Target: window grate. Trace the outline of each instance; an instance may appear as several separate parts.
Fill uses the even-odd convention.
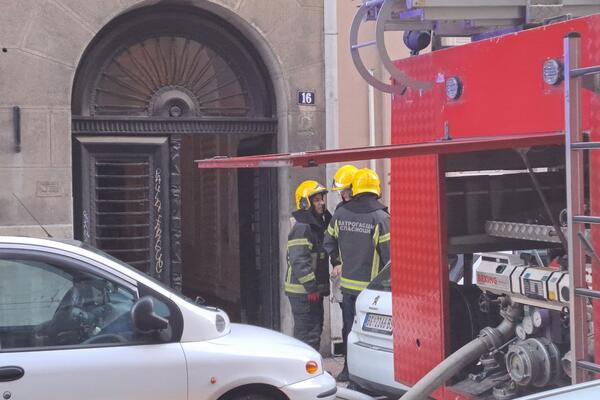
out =
[[[107,158],[97,157],[94,161],[95,194],[94,205],[96,226],[95,231],[96,246],[102,250],[145,271],[150,270],[150,236],[151,218],[150,201],[152,197],[150,178],[152,174],[150,162],[147,158],[131,158],[123,154],[123,158]]]

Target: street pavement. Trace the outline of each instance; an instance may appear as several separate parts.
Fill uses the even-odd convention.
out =
[[[343,369],[344,359],[343,357],[331,357],[327,358],[324,358],[323,361],[325,371],[329,372],[331,375],[335,377]]]
[[[325,371],[329,372],[334,378],[342,371],[344,363],[344,357],[331,357],[323,359],[323,363]],[[347,382],[342,383],[338,382],[337,385],[343,387],[347,387]]]

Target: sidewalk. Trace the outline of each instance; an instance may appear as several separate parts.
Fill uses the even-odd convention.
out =
[[[329,372],[332,376],[336,376],[342,371],[344,363],[344,357],[331,357],[327,358],[323,358],[323,364],[325,371]]]
[[[323,358],[323,366],[326,371],[335,378],[342,370],[344,365],[344,357],[331,357],[327,358]],[[338,382],[337,385],[343,387],[347,386],[348,382],[344,382],[342,383]]]

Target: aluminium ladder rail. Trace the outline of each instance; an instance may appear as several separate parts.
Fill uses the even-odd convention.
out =
[[[600,291],[588,289],[585,278],[586,272],[585,264],[586,250],[597,263],[598,256],[591,245],[585,238],[585,224],[600,224],[600,216],[585,215],[584,172],[584,151],[600,149],[600,142],[584,142],[581,121],[581,100],[582,76],[600,74],[600,66],[580,67],[580,33],[570,32],[564,39],[564,70],[565,159],[566,172],[568,251],[571,295],[569,303],[571,355],[571,379],[574,384],[590,379],[582,371],[600,373],[600,365],[589,361],[589,326],[587,305],[588,299],[600,299]]]

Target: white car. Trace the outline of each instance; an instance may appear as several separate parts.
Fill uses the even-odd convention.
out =
[[[0,237],[0,388],[4,399],[119,400],[180,400],[239,399],[250,400],[318,399],[333,400],[337,391],[334,379],[324,371],[320,355],[306,344],[277,332],[255,327],[230,323],[227,315],[219,309],[197,305],[131,267],[97,250],[80,243],[16,237]]]
[[[356,305],[356,315],[352,329],[348,337],[348,346],[347,353],[350,382],[366,392],[371,394],[397,398],[409,388],[395,381],[394,376],[394,369],[391,278],[391,271],[389,265],[380,272],[380,273],[357,298]]]

